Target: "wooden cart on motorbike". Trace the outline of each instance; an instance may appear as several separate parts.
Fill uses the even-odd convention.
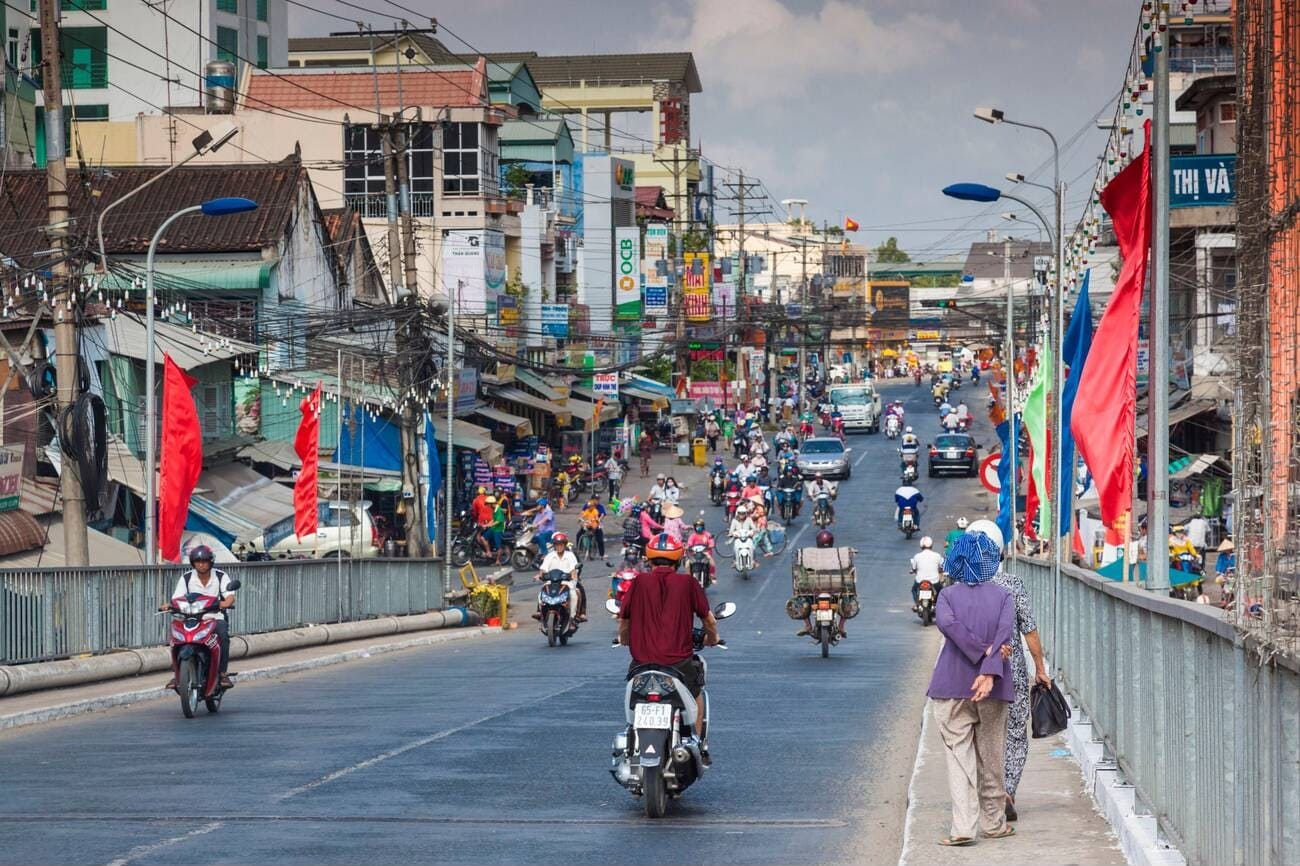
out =
[[[797,550],[792,565],[792,596],[787,603],[787,613],[793,619],[805,621],[814,642],[820,645],[823,659],[828,657],[830,646],[836,644],[843,637],[842,626],[844,621],[856,617],[860,609],[857,594],[853,547],[819,548],[813,547]]]

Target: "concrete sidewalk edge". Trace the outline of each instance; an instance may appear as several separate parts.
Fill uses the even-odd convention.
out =
[[[503,628],[479,626],[454,629],[439,629],[430,634],[401,641],[330,653],[313,658],[239,671],[237,682],[253,681],[332,665],[378,655],[446,642],[503,633]],[[155,686],[130,690],[96,698],[69,702],[7,715],[0,715],[0,731],[71,717],[91,712],[172,696],[173,692]]]
[[[1135,814],[1136,797],[1134,787],[1120,781],[1116,763],[1104,759],[1103,743],[1094,739],[1090,721],[1081,721],[1083,713],[1074,701],[1067,696],[1071,707],[1071,720],[1065,733],[1065,738],[1074,759],[1079,765],[1086,785],[1099,811],[1111,826],[1128,861],[1135,866],[1185,866],[1186,860],[1178,849],[1159,843],[1155,816]]]
[[[898,866],[906,866],[914,825],[916,805],[918,801],[917,788],[920,772],[925,763],[926,749],[926,741],[931,716],[930,707],[931,702],[928,696],[922,706],[922,719],[915,758],[907,793],[908,802],[903,831],[903,837]]]

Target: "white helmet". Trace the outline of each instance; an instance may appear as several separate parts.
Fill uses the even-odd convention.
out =
[[[913,427],[909,425],[909,426],[906,427],[906,433],[913,433]]]
[[[964,516],[960,516],[956,522],[957,528],[965,530],[968,526],[968,521]]]
[[[993,521],[985,519],[980,519],[971,523],[967,529],[967,534],[982,533],[995,542],[1000,550],[1004,548],[1005,542],[1002,531]]]
[[[929,536],[925,536],[920,539],[919,544],[921,549],[926,550],[933,548],[933,539]]]

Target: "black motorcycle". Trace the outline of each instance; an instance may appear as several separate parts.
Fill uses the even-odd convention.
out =
[[[931,625],[934,619],[937,597],[942,587],[941,583],[937,585],[928,580],[921,580],[918,587],[916,612],[925,627]]]
[[[624,701],[626,728],[614,737],[610,771],[616,782],[644,800],[644,810],[647,818],[658,819],[666,815],[669,799],[679,798],[689,786],[704,776],[708,767],[701,752],[708,735],[709,703],[707,692],[701,689],[698,702],[671,666],[645,665],[635,669],[627,682]],[[715,619],[722,620],[735,614],[736,604],[727,601],[714,609]],[[693,632],[694,649],[697,654],[703,649],[704,631],[696,628]],[[618,603],[611,598],[605,606],[611,613],[618,614]],[[695,725],[697,714],[701,719],[701,738],[696,738]]]
[[[547,638],[548,646],[567,645],[569,638],[578,630],[578,623],[570,616],[570,589],[565,583],[568,577],[567,573],[558,569],[552,569],[543,580],[543,586],[539,592],[538,609],[540,616],[540,629]]]
[[[513,542],[515,533],[510,533],[511,537],[509,542],[505,541],[504,536],[501,544],[497,550],[490,554],[484,553],[479,541],[480,531],[467,510],[459,516],[459,529],[452,543],[451,552],[451,559],[453,566],[460,568],[472,562],[477,565],[485,565],[494,566],[503,565],[510,562],[514,553]]]
[[[707,545],[697,544],[688,548],[689,562],[689,573],[699,584],[701,588],[707,590],[712,582],[710,574],[711,564]]]
[[[722,506],[726,484],[726,478],[725,474],[715,472],[711,475],[710,482],[710,500],[714,506]]]

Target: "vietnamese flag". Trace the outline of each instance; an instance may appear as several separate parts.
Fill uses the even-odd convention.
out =
[[[844,231],[857,232],[860,228],[859,223],[852,218],[846,217],[844,221]]]
[[[1117,526],[1131,505],[1136,403],[1136,358],[1139,320],[1151,238],[1150,121],[1146,125],[1146,143],[1141,154],[1115,177],[1101,193],[1101,203],[1111,216],[1123,263],[1109,303],[1096,332],[1081,375],[1071,413],[1070,430],[1097,487],[1102,520],[1108,531],[1108,540],[1118,544]],[[1163,533],[1164,527],[1154,527],[1155,531]],[[1151,381],[1162,384],[1154,374]]]
[[[160,456],[157,537],[159,551],[164,561],[175,562],[180,560],[180,542],[187,518],[191,497],[202,468],[202,438],[199,419],[191,391],[198,381],[189,376],[165,353],[164,358],[163,400],[161,420],[161,452]]]
[[[318,484],[320,415],[322,387],[318,382],[317,388],[300,402],[301,422],[295,438],[295,451],[302,464],[294,485],[294,531],[299,542],[306,536],[314,536],[318,528]]]

